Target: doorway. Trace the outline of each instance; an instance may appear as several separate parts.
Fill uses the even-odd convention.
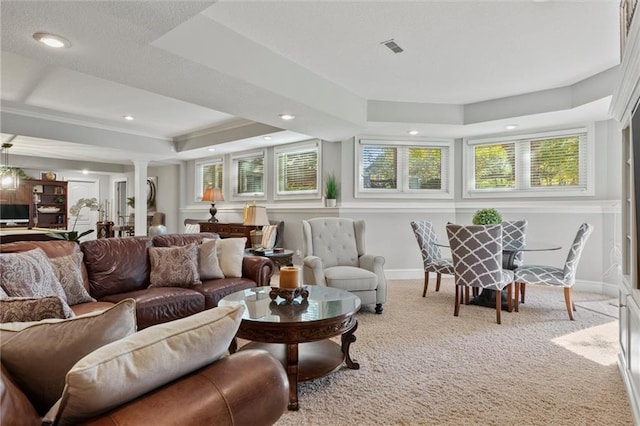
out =
[[[70,210],[71,206],[75,205],[80,198],[95,198],[100,201],[99,186],[99,181],[78,181],[68,180],[68,209]],[[95,230],[98,219],[99,212],[88,208],[84,208],[79,211],[77,216],[71,215],[70,211],[67,212],[69,220],[68,225],[69,230],[77,230],[79,234],[90,229]],[[96,232],[90,234],[82,238],[85,240],[96,239]]]

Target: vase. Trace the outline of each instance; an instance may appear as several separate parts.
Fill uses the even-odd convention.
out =
[[[325,203],[326,207],[336,207],[337,201],[336,199],[331,199],[327,198],[326,200],[325,198]]]

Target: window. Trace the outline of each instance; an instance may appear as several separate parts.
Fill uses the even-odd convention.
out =
[[[223,159],[216,159],[214,160],[209,160],[206,162],[196,163],[196,180],[197,184],[196,191],[196,201],[201,201],[205,189],[209,187],[214,188],[223,188]]]
[[[517,194],[521,196],[578,195],[592,195],[593,189],[590,161],[592,148],[586,129],[572,129],[572,130],[494,139],[470,140],[465,142],[466,178],[465,195],[469,197],[480,196],[499,196],[499,194]]]
[[[451,174],[453,157],[453,141],[405,141],[369,140],[361,139],[357,145],[358,171],[359,175],[357,197],[409,197],[432,198],[449,198],[453,196],[451,188],[452,182]]]
[[[320,198],[320,193],[319,160],[320,146],[318,141],[315,141],[275,148],[277,184],[275,198],[278,199],[288,198],[290,196],[297,198]]]
[[[238,197],[257,198],[255,197],[263,198],[265,193],[264,187],[265,177],[264,159],[265,155],[263,151],[248,153],[238,156],[232,157],[233,168],[235,173],[234,184],[234,196]]]

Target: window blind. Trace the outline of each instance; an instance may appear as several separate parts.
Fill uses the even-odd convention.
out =
[[[310,191],[314,192],[318,192],[318,150],[316,146],[310,149],[287,152],[281,152],[277,154],[277,171],[278,183],[277,190],[279,194],[306,192]]]
[[[398,149],[394,147],[376,146],[364,146],[362,149],[362,170],[363,188],[371,188],[398,189],[397,181],[398,163]]]
[[[249,194],[264,193],[264,156],[261,155],[256,157],[248,157],[240,158],[235,160],[236,164],[237,178],[236,184],[237,194]]]

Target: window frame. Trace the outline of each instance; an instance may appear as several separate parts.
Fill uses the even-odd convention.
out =
[[[256,151],[251,151],[233,154],[231,157],[231,171],[230,176],[232,180],[231,198],[236,201],[259,200],[266,200],[267,189],[268,164],[266,156],[266,150],[254,150]],[[238,161],[254,158],[258,158],[262,157],[263,164],[262,181],[262,192],[256,192],[239,194],[238,190]]]
[[[322,195],[322,143],[317,139],[289,144],[274,146],[273,152],[274,152],[273,166],[274,172],[274,181],[273,196],[274,200],[310,199],[320,199]],[[279,157],[281,154],[309,152],[315,149],[317,157],[316,168],[316,190],[307,190],[283,192],[279,193],[279,175],[280,171],[279,164]]]
[[[594,139],[595,131],[594,124],[592,123],[584,127],[505,136],[484,138],[463,138],[463,198],[497,198],[520,197],[586,197],[595,195],[595,146]],[[529,147],[531,142],[543,139],[552,139],[579,135],[586,135],[581,141],[580,149],[584,149],[584,160],[579,162],[579,167],[585,167],[584,174],[584,188],[551,186],[547,187],[530,187],[531,160]],[[507,142],[515,143],[515,188],[499,188],[475,189],[475,147],[481,145],[494,145]],[[520,167],[526,170],[520,171]],[[580,175],[582,170],[578,169]]]
[[[204,193],[203,170],[204,167],[212,165],[220,165],[222,168],[223,178],[223,182],[221,188],[223,194],[225,194],[224,181],[225,181],[224,177],[226,172],[225,167],[225,161],[224,157],[215,157],[197,161],[195,163],[195,179],[196,183],[195,186],[194,201],[198,202],[202,202],[202,197]]]
[[[356,138],[355,147],[354,188],[355,198],[403,198],[412,199],[416,198],[425,199],[453,199],[455,183],[454,174],[455,144],[453,139],[413,139],[409,140],[394,138],[364,137]],[[393,189],[381,188],[363,188],[363,151],[365,146],[380,146],[398,149],[398,161],[396,179],[398,188]],[[441,178],[442,184],[441,189],[409,189],[408,148],[440,148],[445,155],[441,155]],[[407,150],[407,155],[402,154],[399,150]]]

